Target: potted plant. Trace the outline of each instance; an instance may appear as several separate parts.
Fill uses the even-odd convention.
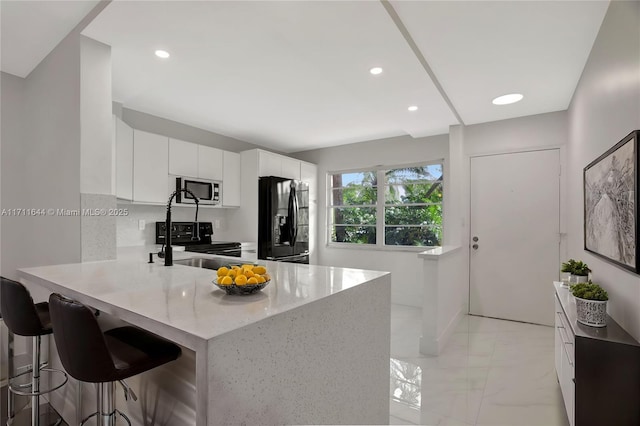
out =
[[[561,281],[564,282],[569,282],[572,274],[573,268],[576,262],[574,259],[570,259],[566,262],[562,263],[561,268]]]
[[[606,326],[606,309],[608,297],[607,293],[600,285],[590,282],[586,283],[579,283],[572,286],[571,291],[576,301],[577,321],[588,326],[598,327],[602,327]]]
[[[591,271],[586,263],[579,261],[575,261],[572,267],[570,282],[575,283],[584,283],[588,282],[588,276]]]

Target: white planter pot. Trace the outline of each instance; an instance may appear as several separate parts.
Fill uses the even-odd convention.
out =
[[[570,279],[569,282],[574,283],[584,283],[588,282],[588,276],[586,276],[572,275],[574,274],[570,275]]]
[[[561,272],[560,275],[560,280],[563,282],[570,282],[571,274],[570,272]]]
[[[577,321],[583,324],[594,327],[606,327],[606,311],[607,301],[588,300],[575,297],[577,316]]]

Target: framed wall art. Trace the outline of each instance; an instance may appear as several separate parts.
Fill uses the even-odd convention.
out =
[[[638,140],[640,131],[636,129],[607,151],[584,168],[584,249],[634,273],[639,273],[638,228],[638,211],[637,206],[638,198],[639,164]]]

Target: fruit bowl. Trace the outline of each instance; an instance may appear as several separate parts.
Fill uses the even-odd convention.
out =
[[[262,283],[256,284],[250,284],[240,285],[234,284],[222,285],[218,283],[218,278],[214,278],[213,282],[217,287],[225,291],[229,295],[249,295],[257,292],[261,290],[267,286],[270,282],[270,280]]]
[[[230,295],[247,295],[255,293],[263,289],[270,282],[270,278],[264,265],[250,264],[237,265],[221,266],[216,272],[217,275],[213,281],[216,286]]]

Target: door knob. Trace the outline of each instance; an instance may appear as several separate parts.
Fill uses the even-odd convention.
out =
[[[471,239],[475,242],[478,242],[479,240],[477,236],[475,236]]]
[[[477,250],[479,246],[477,245],[479,244],[473,244],[472,247],[474,250]]]

